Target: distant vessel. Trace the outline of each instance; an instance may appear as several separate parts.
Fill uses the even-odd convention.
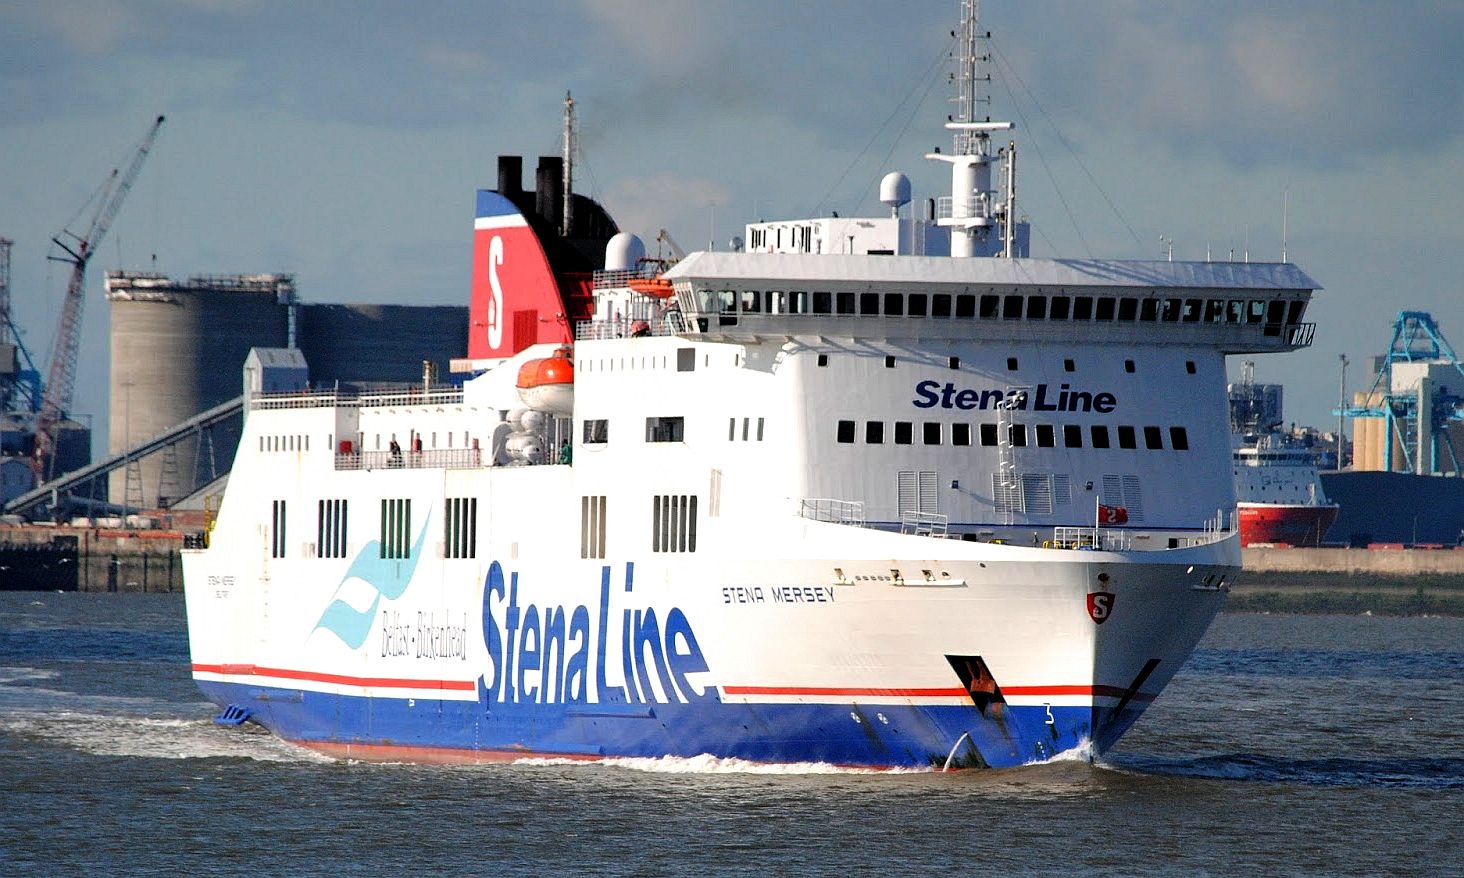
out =
[[[1259,544],[1310,547],[1319,546],[1340,511],[1338,505],[1328,500],[1317,469],[1313,450],[1282,430],[1282,385],[1253,383],[1253,363],[1245,363],[1243,381],[1228,386],[1233,444],[1233,463],[1241,541],[1243,545]]]
[[[804,219],[748,225],[747,252],[693,252],[666,269],[632,236],[575,233],[600,206],[558,188],[563,179],[542,163],[538,195],[519,191],[519,164],[500,158],[499,190],[477,192],[466,383],[350,394],[334,392],[253,393],[239,452],[208,548],[184,552],[193,677],[230,721],[254,720],[288,739],[342,758],[427,761],[693,756],[868,766],[1010,766],[1112,748],[1185,662],[1225,600],[1226,580],[1241,568],[1223,395],[1226,354],[1288,351],[1310,344],[1313,326],[1301,320],[1316,284],[1293,264],[1030,258],[1015,204],[1015,145],[991,142],[1012,125],[978,118],[982,33],[968,1],[960,28],[955,150],[928,156],[951,165],[952,191],[925,221],[901,217],[910,181],[890,173],[881,188],[890,217]],[[567,267],[594,246],[607,256],[603,273]]]

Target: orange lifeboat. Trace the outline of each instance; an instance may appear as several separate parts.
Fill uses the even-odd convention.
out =
[[[521,400],[531,410],[569,416],[573,412],[574,376],[573,362],[568,348],[561,348],[549,357],[527,360],[519,369],[516,385]]]
[[[674,294],[672,283],[660,275],[653,278],[636,278],[628,281],[627,286],[632,290],[639,293],[657,298],[669,298]]]

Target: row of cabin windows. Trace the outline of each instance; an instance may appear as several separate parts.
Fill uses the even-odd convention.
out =
[[[1009,356],[1006,360],[1006,367],[1008,371],[1020,371],[1019,358]],[[1077,371],[1076,359],[1065,358],[1063,362],[1065,372],[1072,373]],[[815,360],[818,367],[827,367],[829,363],[829,355],[820,353]],[[1136,373],[1136,362],[1132,359],[1124,359],[1125,373]],[[1186,373],[1192,375],[1197,374],[1197,368],[1194,360],[1185,360]],[[949,368],[955,370],[960,368],[960,357],[952,356],[947,358]],[[886,368],[895,368],[897,359],[894,355],[885,355],[884,364]]]
[[[704,310],[724,314],[794,314],[917,317],[998,320],[1036,320],[1261,324],[1278,325],[1299,323],[1307,304],[1305,300],[1269,299],[1055,295],[844,292],[721,290],[698,292]]]
[[[307,434],[293,434],[291,435],[261,435],[259,448],[261,452],[299,451],[309,451],[309,438]]]
[[[1032,446],[1049,448],[1060,447],[1083,448],[1086,435],[1089,446],[1096,449],[1116,448],[1135,451],[1141,446],[1148,450],[1164,450],[1167,431],[1169,450],[1189,451],[1186,427],[1172,427],[1117,425],[1111,435],[1109,426],[1100,424],[1089,425],[1087,430],[1076,424],[1010,424],[1008,438],[1012,447]],[[921,445],[939,445],[968,446],[975,444],[994,447],[999,445],[1000,425],[992,422],[978,423],[974,432],[970,423],[921,422],[920,427]],[[892,438],[895,445],[915,445],[916,423],[898,420],[893,425]],[[886,443],[887,425],[884,421],[865,421],[863,427],[863,443],[882,444]],[[837,423],[836,440],[842,444],[854,444],[859,431],[857,421],[840,419]]]

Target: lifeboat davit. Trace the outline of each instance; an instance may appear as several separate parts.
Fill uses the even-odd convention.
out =
[[[674,293],[671,281],[659,275],[653,278],[636,278],[628,281],[627,286],[632,290],[639,293],[662,299],[670,298]]]
[[[573,362],[568,348],[562,348],[549,357],[528,360],[520,367],[516,384],[519,395],[525,406],[532,410],[568,416],[573,413],[574,381]]]

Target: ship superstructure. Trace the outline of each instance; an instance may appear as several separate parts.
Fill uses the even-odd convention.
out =
[[[477,195],[468,378],[460,388],[424,385],[376,395],[264,394],[252,396],[239,458],[208,549],[185,553],[194,678],[232,719],[250,718],[303,745],[350,757],[462,761],[551,756],[699,756],[876,766],[1006,766],[1111,747],[1181,666],[1224,601],[1225,581],[1240,567],[1225,403],[1224,356],[1295,349],[1311,342],[1304,312],[1315,284],[1291,264],[1031,259],[1014,224],[1012,186],[990,192],[988,125],[958,118],[951,207],[931,222],[951,256],[911,255],[915,243],[771,252],[751,226],[748,253],[695,252],[663,272],[628,235],[609,239],[605,272],[565,270],[563,240],[504,185]],[[978,34],[971,3],[962,30]]]

